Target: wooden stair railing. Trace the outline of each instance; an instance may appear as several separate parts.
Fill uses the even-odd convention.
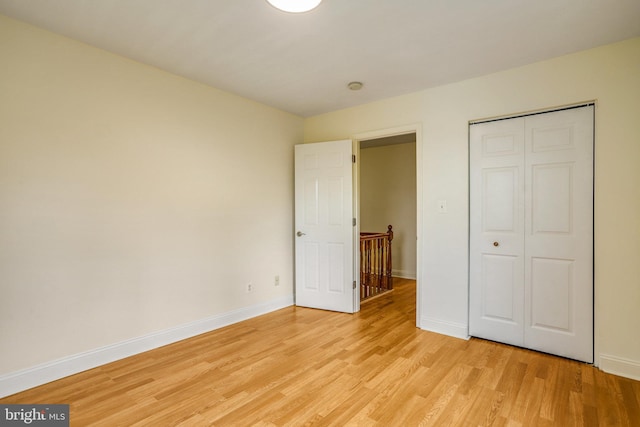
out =
[[[389,225],[386,233],[380,233],[360,232],[360,295],[362,301],[393,289],[392,268],[392,258],[391,243],[393,239],[392,225]]]

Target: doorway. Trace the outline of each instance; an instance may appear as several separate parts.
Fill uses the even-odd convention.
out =
[[[412,239],[415,252],[416,304],[416,327],[420,318],[420,264],[421,248],[417,237],[421,235],[421,162],[421,125],[409,125],[401,127],[355,135],[351,140],[322,142],[296,145],[295,162],[295,287],[295,305],[352,313],[360,311],[359,273],[359,250],[348,250],[352,247],[359,249],[357,245],[349,245],[348,241],[356,242],[360,233],[360,173],[361,141],[366,145],[371,144],[393,145],[388,138],[413,133],[413,160],[408,161],[415,170],[415,189],[413,203],[416,207],[415,236],[406,236],[409,243]],[[340,300],[335,307],[318,299],[318,294]],[[336,231],[342,238],[337,246],[331,230]],[[328,260],[335,264],[341,260],[335,268],[323,267]],[[330,230],[321,231],[319,225],[330,226]],[[353,292],[347,291],[351,282],[353,277]],[[367,140],[384,140],[366,143]],[[331,272],[330,276],[321,272]]]
[[[417,157],[419,142],[419,129],[409,128],[376,132],[354,138],[355,151],[359,160],[357,164],[357,184],[356,209],[360,233],[386,233],[390,224],[393,230],[392,251],[392,276],[398,279],[410,279],[418,281],[418,214],[417,210],[419,193],[419,187]]]

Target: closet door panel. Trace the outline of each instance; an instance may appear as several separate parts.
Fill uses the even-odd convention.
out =
[[[523,330],[524,267],[523,262],[524,210],[523,180],[524,123],[522,119],[487,123],[472,126],[470,130],[471,179],[470,218],[470,281],[470,335],[522,346],[524,341]]]
[[[525,125],[525,179],[527,186],[525,209],[525,341],[527,347],[587,362],[593,362],[593,106],[526,117]]]
[[[470,285],[469,331],[470,335],[525,347],[587,362],[593,362],[593,106],[470,125]]]

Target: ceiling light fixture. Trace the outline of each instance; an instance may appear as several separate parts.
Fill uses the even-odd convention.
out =
[[[313,9],[319,5],[322,0],[267,0],[271,5],[283,11],[294,13],[300,13],[309,11]]]
[[[347,85],[350,90],[355,91],[362,89],[363,85],[363,83],[361,82],[354,81],[349,83]]]

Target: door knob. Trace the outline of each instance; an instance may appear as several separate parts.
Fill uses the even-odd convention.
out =
[[[300,232],[302,231],[297,231],[296,235],[299,237],[300,237],[306,234],[307,233]]]
[[[493,244],[494,247],[498,247],[499,245],[500,244],[496,241],[494,241]]]

